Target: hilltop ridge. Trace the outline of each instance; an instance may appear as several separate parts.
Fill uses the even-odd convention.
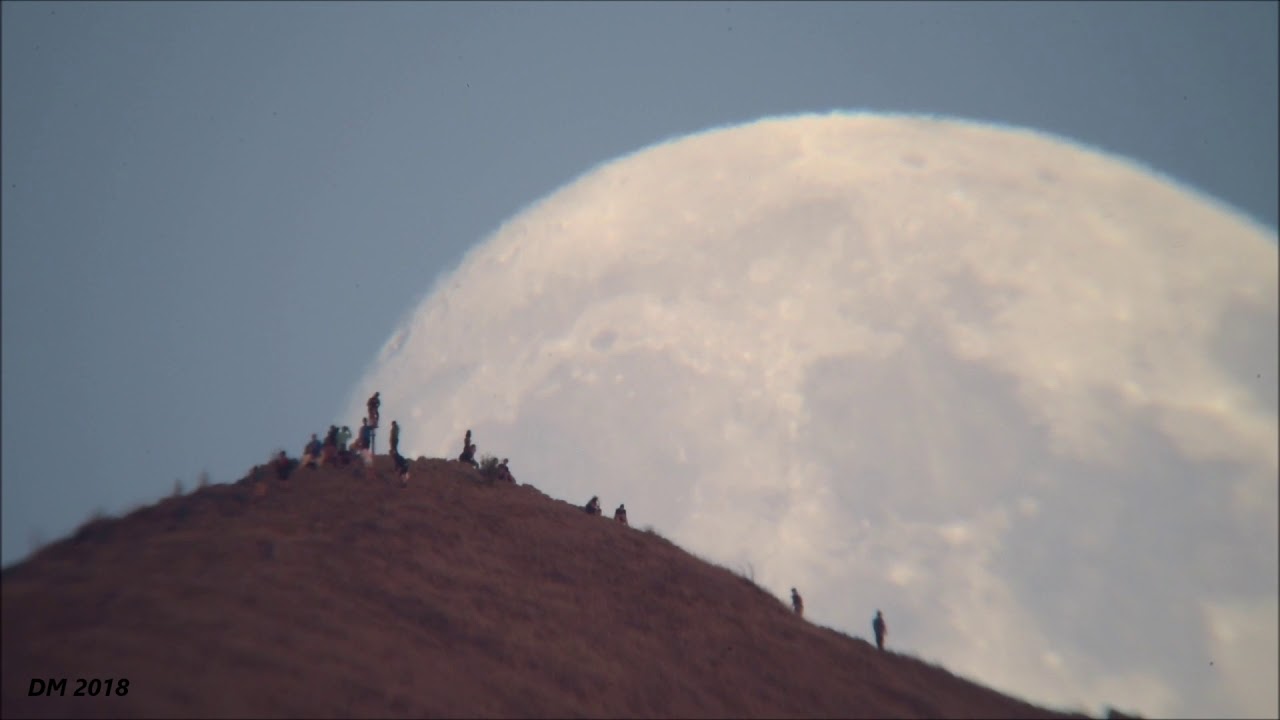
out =
[[[282,482],[261,465],[242,480],[165,499],[117,519],[96,519],[3,572],[3,691],[0,712],[4,717],[215,717],[414,716],[625,717],[1081,717],[1044,709],[987,688],[912,657],[888,651],[797,617],[783,601],[723,567],[699,559],[654,532],[587,515],[576,505],[549,497],[530,485],[493,484],[461,462],[418,458],[408,487],[399,487],[388,456],[376,457],[377,480],[364,480],[351,468],[298,469]],[[76,678],[129,679],[125,696],[72,697]],[[27,697],[33,679],[68,679],[66,697]]]

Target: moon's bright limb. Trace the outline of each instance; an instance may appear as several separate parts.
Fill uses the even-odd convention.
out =
[[[652,525],[687,548],[730,567],[753,565],[756,579],[780,596],[799,586],[813,620],[865,637],[876,607],[889,619],[890,644],[1029,699],[1097,711],[1104,703],[1150,715],[1276,715],[1275,644],[1277,597],[1277,248],[1274,234],[1130,164],[1037,133],[928,118],[835,114],[763,121],[668,142],[601,167],[513,218],[440,284],[393,337],[350,401],[356,418],[375,388],[384,398],[383,415],[401,420],[405,453],[456,457],[465,428],[473,428],[480,453],[509,457],[517,479],[575,503],[599,494],[606,511],[625,501],[634,526]]]

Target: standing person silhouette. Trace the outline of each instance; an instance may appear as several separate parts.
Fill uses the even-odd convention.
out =
[[[804,606],[803,601],[797,590],[793,587],[791,590],[791,598],[793,606],[793,609],[797,615],[803,617]]]
[[[877,646],[880,651],[884,651],[884,640],[887,633],[887,627],[880,610],[877,609],[876,614],[873,620],[872,625],[875,636]]]
[[[356,447],[360,454],[363,454],[371,451],[372,428],[369,424],[368,418],[362,418],[362,425],[358,432]]]
[[[396,421],[394,419],[391,424],[389,441],[390,439],[391,455],[398,455],[398,445],[400,429]]]
[[[369,434],[369,442],[367,447],[371,453],[376,452],[376,429],[378,428],[380,403],[379,392],[375,392],[369,399],[367,403]]]

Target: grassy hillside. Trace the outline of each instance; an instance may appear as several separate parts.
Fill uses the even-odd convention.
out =
[[[504,716],[543,717],[1062,717],[908,657],[889,652],[796,617],[782,601],[728,570],[706,563],[658,535],[594,516],[527,485],[487,484],[475,470],[455,462],[419,459],[408,488],[395,481],[389,457],[381,456],[373,482],[347,469],[297,470],[284,482],[260,469],[235,484],[211,486],[146,507],[118,519],[98,519],[3,573],[3,717],[60,717],[345,717]],[[129,679],[125,696],[73,697],[77,678]],[[67,678],[66,697],[27,697],[31,678]]]

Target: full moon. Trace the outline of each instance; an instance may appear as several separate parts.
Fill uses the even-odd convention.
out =
[[[705,559],[747,574],[781,599],[799,588],[810,620],[865,639],[877,608],[887,617],[889,646],[1031,701],[1094,712],[1107,705],[1152,716],[1277,715],[1277,441],[1278,290],[1276,233],[1130,162],[1038,132],[939,118],[838,113],[763,120],[668,141],[601,166],[513,217],[437,284],[395,332],[351,397],[348,417],[361,418],[366,397],[380,390],[383,418],[401,423],[403,454],[456,458],[469,427],[482,456],[508,457],[516,480],[578,505],[598,494],[606,515],[625,502],[633,526],[650,527]]]

